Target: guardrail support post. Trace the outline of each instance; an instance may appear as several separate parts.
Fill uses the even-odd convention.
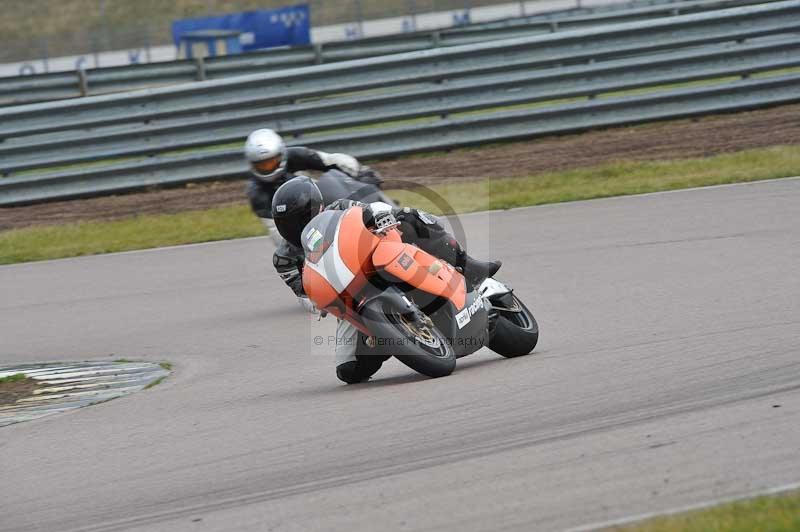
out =
[[[203,57],[198,56],[195,60],[196,68],[196,81],[205,81],[207,78],[204,60]]]
[[[434,31],[431,35],[431,47],[433,48],[437,48],[441,46],[441,33],[438,31]]]
[[[88,79],[85,70],[81,68],[77,70],[78,85],[79,91],[81,97],[86,97],[89,91],[88,86]]]
[[[557,32],[559,28],[558,21],[551,21],[550,24],[550,29],[551,33],[553,33]]]
[[[322,51],[323,45],[320,43],[313,43],[314,57],[314,64],[323,64],[323,49]]]

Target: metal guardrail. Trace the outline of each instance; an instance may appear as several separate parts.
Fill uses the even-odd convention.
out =
[[[219,149],[226,141],[239,142],[253,127],[272,126],[284,133],[303,135],[297,140],[321,149],[347,151],[361,157],[379,157],[589,128],[800,101],[800,74],[719,82],[726,79],[800,66],[800,15],[800,0],[792,0],[765,5],[587,30],[356,61],[343,70],[324,66],[292,70],[258,93],[267,77],[257,76],[173,88],[0,110],[0,135],[10,137],[0,145],[0,171],[9,174],[29,169],[37,172],[0,179],[0,206],[128,190],[145,186],[242,176],[245,170],[240,149]],[[108,166],[48,172],[47,167],[87,161],[107,162]],[[716,79],[713,85],[687,89],[668,89],[664,85]],[[595,98],[599,95],[650,87],[648,94]],[[318,100],[276,105],[292,95],[296,98],[315,95]],[[587,101],[560,104],[553,103],[562,98],[591,98]],[[401,90],[379,88],[405,82]],[[527,106],[536,102],[551,102],[542,108]],[[412,71],[420,72],[411,85],[408,80]],[[367,92],[341,95],[358,87]],[[553,63],[582,62],[555,68]],[[120,162],[120,157],[147,157]]]
[[[476,74],[569,65],[690,46],[747,39],[790,32],[800,28],[800,12],[792,0],[756,6],[737,8],[660,20],[618,24],[605,27],[378,57],[344,63],[307,67],[141,91],[5,108],[0,109],[0,139],[9,143],[11,138],[52,132],[136,123],[146,126],[183,116],[202,124],[200,118],[235,109],[254,109],[339,93],[408,85],[409,81],[441,84]]]
[[[281,68],[305,66],[441,47],[536,35],[622,22],[629,22],[694,13],[757,3],[759,0],[675,0],[655,5],[640,5],[634,2],[624,8],[618,6],[602,8],[576,10],[546,15],[539,15],[437,31],[413,33],[312,46],[277,49],[240,55],[194,60],[188,60],[83,70],[69,72],[0,78],[0,105],[17,105],[100,94],[228,77]]]
[[[265,108],[228,111],[200,120],[193,118],[167,121],[164,125],[140,126],[93,131],[72,131],[19,139],[0,145],[0,172],[9,175],[19,171],[133,156],[152,156],[172,151],[210,146],[239,141],[251,130],[261,127],[272,127],[287,135],[296,135],[308,138],[310,134],[332,130],[507,106],[549,101],[565,98],[591,97],[603,93],[732,76],[750,75],[766,71],[800,66],[800,39],[791,38],[764,42],[732,45],[719,45],[540,71],[525,70],[499,74],[493,72],[481,73],[440,86],[428,86],[397,92],[329,98],[311,102]],[[48,149],[54,144],[58,146],[57,154]]]
[[[587,129],[693,116],[698,114],[737,111],[800,101],[800,73],[773,78],[737,81],[710,87],[676,90],[657,94],[593,101],[548,109],[501,113],[490,116],[448,121],[429,126],[384,131],[342,139],[338,137],[318,140],[313,146],[323,149],[334,147],[362,157],[396,156],[419,151],[440,149],[527,138],[538,135],[575,132]],[[99,169],[41,177],[34,181],[12,177],[0,187],[0,205],[26,204],[44,200],[83,197],[128,191],[152,185],[172,185],[204,180],[239,177],[243,175],[241,149],[234,149],[203,155],[193,155],[141,164],[123,164],[111,169]]]

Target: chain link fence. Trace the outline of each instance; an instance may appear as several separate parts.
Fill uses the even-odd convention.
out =
[[[0,48],[0,63],[52,57],[91,54],[114,50],[141,49],[171,44],[171,24],[174,19],[208,16],[250,10],[276,8],[293,3],[286,0],[175,0],[168,2],[156,0],[3,0],[0,6],[3,12],[0,18],[0,32],[3,44]],[[504,0],[308,0],[314,27],[386,17],[409,16],[431,12],[464,9],[481,6],[514,3]]]

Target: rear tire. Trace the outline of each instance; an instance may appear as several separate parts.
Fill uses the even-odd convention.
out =
[[[492,339],[488,345],[490,349],[505,357],[510,358],[526,355],[532,352],[538,342],[539,334],[538,324],[530,310],[511,292],[492,301],[497,310],[498,315]]]
[[[413,370],[432,378],[444,377],[451,374],[455,368],[456,362],[455,352],[447,339],[432,322],[429,318],[420,312],[410,313],[408,309],[396,310],[385,302],[377,300],[367,304],[362,314],[366,319],[369,328],[378,339],[384,341],[390,349],[385,351]]]

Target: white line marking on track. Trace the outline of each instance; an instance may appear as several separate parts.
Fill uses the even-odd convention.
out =
[[[800,489],[800,482],[788,484],[734,497],[717,499],[669,509],[662,511],[645,513],[628,516],[617,519],[587,524],[572,528],[567,529],[563,532],[589,532],[619,526],[630,524],[654,518],[674,515],[694,511],[705,509],[724,504],[744,501],[763,496],[773,495],[795,490]]]

